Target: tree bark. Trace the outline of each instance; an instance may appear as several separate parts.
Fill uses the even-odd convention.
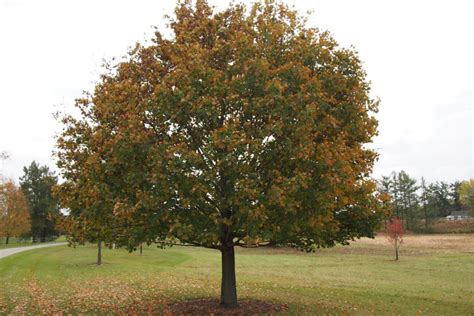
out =
[[[395,241],[395,251],[396,249],[395,253],[396,251],[396,256],[395,260],[398,261],[399,257],[398,247],[398,243],[399,242]]]
[[[140,245],[140,257],[143,253],[143,247],[141,242]]]
[[[430,221],[430,217],[428,213],[427,205],[425,204],[423,208],[424,208],[425,220],[425,227],[427,231],[428,229],[431,225]]]
[[[99,240],[98,243],[98,252],[97,261],[97,265],[101,265],[102,261],[101,245],[101,240]]]
[[[223,307],[228,308],[238,307],[237,296],[236,284],[235,265],[235,257],[234,246],[227,247],[223,246],[221,250],[222,266],[222,271],[221,294],[221,299],[220,303]]]
[[[409,219],[408,213],[408,209],[405,209],[405,218],[406,226],[406,230],[410,230]]]

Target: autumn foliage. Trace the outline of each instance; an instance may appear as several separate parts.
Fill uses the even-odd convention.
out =
[[[188,1],[178,5],[170,25],[174,36],[166,37],[157,30],[151,46],[137,45],[125,60],[108,69],[92,93],[76,101],[81,117],[62,116],[65,128],[57,143],[58,165],[66,182],[57,190],[63,206],[69,209],[68,223],[73,242],[99,237],[106,242],[136,248],[141,242],[195,245],[219,250],[222,255],[222,281],[221,304],[234,307],[237,303],[234,247],[259,247],[268,245],[270,241],[308,251],[341,243],[364,236],[372,237],[384,217],[381,198],[375,193],[375,182],[369,177],[377,154],[365,146],[376,134],[377,122],[373,116],[379,103],[369,97],[370,87],[355,50],[340,48],[330,34],[305,26],[305,19],[284,5],[276,3],[255,4],[249,9],[242,5],[233,5],[221,12],[215,12],[202,0],[193,6]]]
[[[400,246],[403,242],[403,238],[405,231],[404,232],[403,222],[400,218],[396,217],[386,223],[385,229],[386,231],[388,241],[392,244],[393,244],[395,251],[395,260],[399,260],[399,248]]]
[[[0,185],[0,237],[5,237],[7,244],[10,237],[19,237],[24,234],[29,232],[31,227],[28,206],[24,195],[21,189],[11,182],[7,182],[7,183]]]

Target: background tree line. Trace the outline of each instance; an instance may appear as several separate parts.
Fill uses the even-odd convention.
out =
[[[23,239],[27,239],[31,238],[34,242],[45,242],[59,235],[55,225],[56,219],[61,215],[58,204],[57,199],[53,197],[52,190],[58,181],[54,173],[50,171],[47,166],[42,166],[33,161],[31,164],[23,169],[24,173],[19,182],[19,187],[11,180],[4,181],[2,176],[2,180],[0,183],[0,236],[8,244],[11,237],[15,237]],[[7,155],[2,157],[7,160]]]
[[[391,206],[393,215],[402,219],[405,227],[405,229],[414,231],[421,230],[429,230],[434,219],[439,218],[443,218],[450,215],[454,212],[473,212],[473,206],[471,202],[474,201],[474,180],[464,181],[456,181],[451,183],[440,181],[429,183],[423,178],[419,182],[403,171],[397,172],[393,172],[387,176],[383,176],[378,182],[380,192],[389,194],[391,198]]]

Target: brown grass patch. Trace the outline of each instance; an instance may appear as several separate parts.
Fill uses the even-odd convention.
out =
[[[417,234],[407,233],[403,238],[404,240],[402,246],[405,255],[425,255],[441,253],[474,253],[474,234],[467,234],[463,233],[459,234]],[[316,250],[316,255],[320,253],[372,255],[390,255],[393,251],[393,247],[389,242],[385,233],[379,233],[374,239],[370,238],[363,238],[353,241],[347,246],[338,245],[332,248],[322,248]],[[287,254],[296,255],[314,255],[314,254],[303,252],[293,248],[285,247],[261,247],[263,248],[243,249],[238,250],[243,251],[247,254],[283,255]]]
[[[422,250],[432,252],[444,252],[448,251],[457,252],[474,252],[474,234],[460,234],[438,235],[405,235],[403,245],[402,247],[409,248],[416,250]],[[364,238],[354,242],[354,245],[369,246],[380,246],[380,247],[389,245],[385,235],[380,233],[375,239]]]
[[[433,232],[438,233],[474,233],[474,220],[460,220],[450,221],[446,220],[442,219],[444,220],[440,220],[433,222],[432,227]]]

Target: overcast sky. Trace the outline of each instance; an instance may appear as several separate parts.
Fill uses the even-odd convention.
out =
[[[359,53],[373,86],[372,97],[380,97],[379,134],[372,146],[378,150],[380,158],[375,167],[374,176],[379,177],[395,170],[405,170],[416,178],[424,177],[431,181],[454,181],[474,177],[473,126],[474,115],[472,103],[473,85],[473,1],[441,1],[352,1],[301,1],[285,1],[303,13],[310,10],[314,11],[309,21],[311,26],[329,30],[342,46],[353,45]],[[123,56],[136,41],[143,43],[153,35],[152,26],[166,27],[163,15],[173,13],[174,1],[62,0],[0,0],[0,151],[8,151],[12,158],[3,164],[3,175],[17,181],[22,172],[22,167],[34,160],[55,169],[55,163],[51,155],[55,143],[54,136],[61,128],[53,117],[53,112],[71,109],[74,100],[84,90],[91,90],[100,73],[102,60]],[[220,8],[225,7],[229,1],[208,1]]]

